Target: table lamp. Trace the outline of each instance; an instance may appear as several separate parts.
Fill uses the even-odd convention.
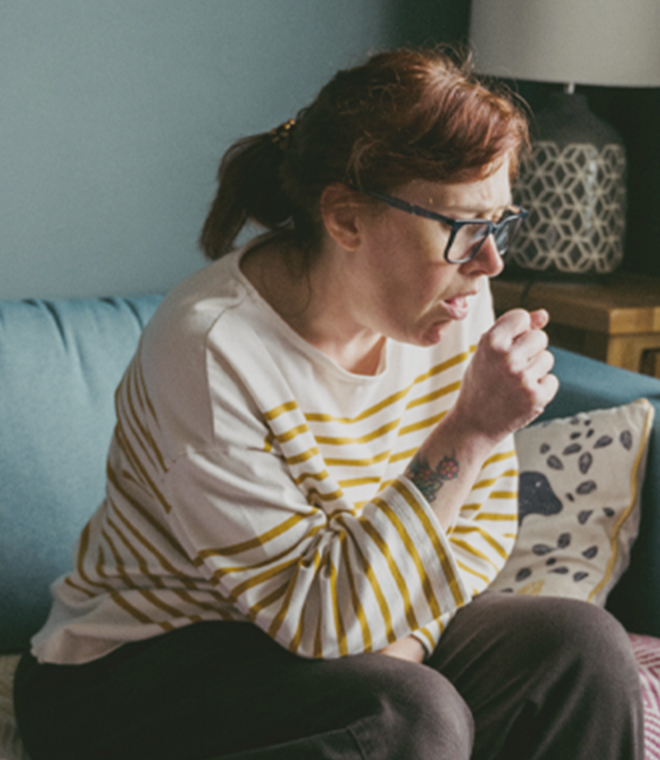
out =
[[[469,38],[477,72],[495,77],[564,84],[563,92],[552,93],[543,109],[536,114],[531,153],[523,159],[513,187],[515,201],[531,211],[508,255],[509,264],[540,277],[603,275],[613,272],[623,260],[626,210],[626,156],[623,141],[612,127],[595,116],[588,108],[586,96],[575,92],[576,85],[660,87],[660,0],[472,0]]]

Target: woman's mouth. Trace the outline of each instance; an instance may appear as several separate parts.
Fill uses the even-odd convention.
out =
[[[458,295],[443,301],[443,306],[449,318],[453,320],[461,320],[467,317],[469,309],[468,299],[466,295]]]

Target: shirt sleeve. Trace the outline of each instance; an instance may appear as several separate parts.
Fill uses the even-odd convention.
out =
[[[514,546],[517,534],[518,465],[512,435],[500,444],[483,465],[479,475],[459,513],[446,535],[452,557],[458,569],[461,585],[470,600],[484,591],[493,581],[504,565]],[[446,612],[413,634],[430,654],[437,644],[443,631],[455,613],[456,609]],[[409,488],[423,501],[422,496],[413,484],[409,482]]]
[[[430,508],[405,478],[398,478],[358,512],[350,504],[335,500],[331,510],[325,509],[322,499],[307,498],[288,473],[285,461],[275,451],[229,448],[190,452],[174,461],[166,478],[171,527],[197,568],[242,614],[291,651],[301,656],[331,658],[379,649],[415,631],[437,628],[436,621],[453,612],[471,597],[451,545]],[[422,633],[429,647],[436,636]]]
[[[464,582],[470,591],[472,597],[484,591],[493,581],[504,565],[515,544],[518,526],[518,466],[513,439],[512,435],[503,441],[484,464],[479,475],[448,534],[449,541]]]

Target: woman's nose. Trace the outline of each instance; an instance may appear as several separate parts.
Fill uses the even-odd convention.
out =
[[[469,268],[467,273],[474,274],[482,274],[490,277],[494,277],[502,272],[504,268],[504,264],[502,256],[499,252],[494,236],[491,234],[486,239],[481,246],[476,256],[470,261],[465,263],[463,266]]]

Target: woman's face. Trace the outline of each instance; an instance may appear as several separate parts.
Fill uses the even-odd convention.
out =
[[[499,274],[504,267],[492,237],[488,238],[472,261],[458,265],[446,262],[444,254],[451,228],[439,222],[419,217],[387,206],[378,214],[361,216],[361,237],[350,264],[350,280],[361,325],[388,337],[418,345],[431,345],[440,341],[451,323],[467,316],[472,298],[483,286],[486,278]],[[408,202],[455,219],[483,218],[496,221],[511,202],[508,160],[487,177],[473,182],[450,184],[417,180],[398,188],[390,193]]]

